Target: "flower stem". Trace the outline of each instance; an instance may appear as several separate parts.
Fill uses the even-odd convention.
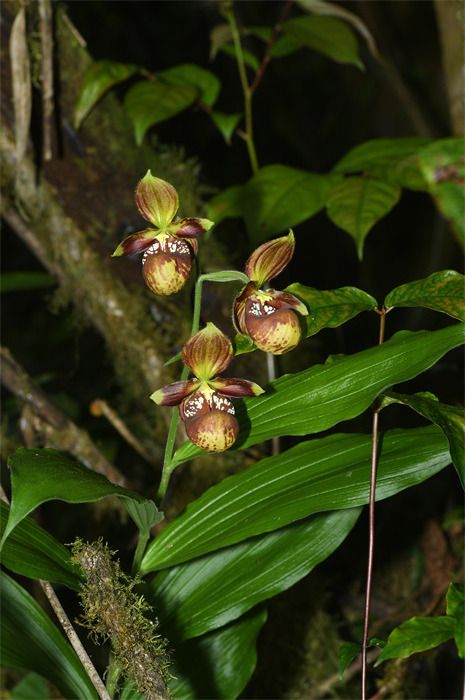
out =
[[[259,169],[253,134],[253,117],[252,104],[253,92],[248,81],[240,35],[233,9],[227,9],[226,15],[232,34],[236,58],[244,99],[245,127],[245,133],[244,137],[253,174],[257,173]]]
[[[375,503],[378,454],[379,414],[380,410],[379,406],[375,406],[373,410],[372,435],[372,446],[370,480],[369,509],[369,527],[367,571],[366,582],[365,605],[364,624],[362,644],[362,700],[366,700],[367,670],[367,654],[370,612],[371,606],[371,598],[374,552],[375,524]],[[379,346],[384,342],[386,309],[377,310],[380,319],[379,334]]]

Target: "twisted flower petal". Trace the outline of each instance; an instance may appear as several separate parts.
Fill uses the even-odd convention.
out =
[[[195,391],[200,385],[200,381],[196,379],[187,380],[176,382],[166,386],[154,392],[150,397],[157,405],[168,406],[172,406],[180,404],[183,400]]]

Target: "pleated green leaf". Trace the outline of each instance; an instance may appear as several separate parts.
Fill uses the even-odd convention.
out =
[[[367,503],[370,466],[371,435],[336,434],[302,443],[279,455],[261,460],[246,471],[225,479],[187,507],[184,513],[167,526],[149,546],[142,562],[141,569],[143,573],[186,561],[261,533],[272,531],[317,512],[355,507]],[[432,476],[450,463],[448,444],[442,432],[435,425],[411,430],[393,430],[384,435],[381,444],[376,496],[381,500],[419,483]]]
[[[362,290],[352,287],[344,287],[332,290],[321,290],[305,286],[299,283],[293,283],[284,290],[290,292],[304,302],[308,308],[309,312],[308,316],[303,319],[307,327],[307,338],[317,333],[323,328],[336,328],[364,311],[369,311],[378,308],[376,299]]]
[[[5,543],[2,552],[1,560],[2,564],[14,572],[30,578],[47,580],[56,583],[62,583],[74,589],[78,590],[80,581],[79,570],[71,563],[69,551],[51,535],[34,522],[31,518],[26,518],[19,523]],[[4,532],[9,512],[9,506],[0,501],[0,536]]]
[[[163,623],[175,637],[184,639],[200,635],[234,620],[260,602],[285,590],[309,573],[316,565],[328,557],[342,542],[355,524],[359,514],[359,509],[351,509],[312,517],[267,534],[250,539],[161,572],[152,583],[153,606]]]
[[[154,81],[141,81],[129,89],[125,98],[125,106],[133,124],[136,143],[140,145],[148,128],[177,115],[192,104],[198,97],[199,91],[191,85],[185,84],[176,84],[158,80]]]
[[[173,700],[197,700],[201,698],[210,698],[230,700],[239,696],[249,680],[256,666],[256,639],[267,617],[266,610],[252,611],[239,620],[200,638],[188,641],[176,648],[176,653],[173,665],[170,670],[175,677],[168,683]]]
[[[8,465],[11,471],[12,497],[8,520],[0,543],[0,547],[19,522],[42,503],[51,500],[60,500],[70,503],[94,502],[108,496],[117,496],[122,498],[123,505],[128,498],[142,504],[147,500],[138,494],[114,484],[100,474],[93,472],[55,449],[33,449],[19,448],[8,459]]]
[[[465,416],[463,408],[452,406],[439,402],[433,394],[422,394],[408,395],[395,392],[389,392],[384,396],[388,403],[397,403],[406,405],[442,429],[449,443],[451,457],[463,487],[465,490]]]
[[[349,177],[337,185],[330,193],[327,203],[327,214],[334,223],[352,236],[355,242],[358,256],[362,259],[365,238],[374,225],[390,211],[398,201],[401,193],[400,188],[382,181],[366,177]]]
[[[331,188],[336,181],[334,175],[320,175],[282,165],[270,165],[262,168],[248,182],[244,187],[242,194],[243,213],[251,242],[255,245],[276,234],[287,231],[287,229],[304,221],[317,213],[325,204]]]
[[[433,648],[453,637],[455,629],[455,621],[453,617],[447,616],[439,616],[437,617],[414,617],[406,621],[392,631],[388,638],[386,645],[377,660],[375,665],[377,666],[387,659],[398,658],[405,658],[413,654]]]
[[[394,385],[411,379],[435,364],[447,351],[462,344],[464,340],[464,324],[459,323],[437,331],[404,332],[397,334],[381,346],[377,346],[324,365],[317,365],[298,373],[285,375],[271,384],[269,389],[262,396],[244,400],[242,404],[237,403],[237,415],[240,425],[240,432],[235,448],[246,447],[277,436],[315,434],[362,413],[381,392]],[[173,463],[179,464],[203,453],[199,448],[186,441],[175,453]]]
[[[443,270],[432,274],[423,279],[410,282],[395,288],[385,297],[384,304],[385,308],[398,307],[426,307],[449,315],[460,320],[465,320],[465,276],[453,270]]]
[[[30,595],[17,583],[3,572],[0,572],[0,579],[2,606],[2,612],[0,624],[2,643],[2,661],[3,665],[35,672],[49,680],[58,688],[65,698],[85,698],[89,700],[97,699],[98,695],[74,651],[45,613]]]
[[[84,75],[75,111],[74,120],[77,129],[101,97],[112,87],[122,82],[127,80],[139,71],[138,65],[122,63],[106,60],[101,60],[93,63]]]
[[[452,616],[455,620],[455,625],[454,638],[460,658],[465,658],[465,626],[464,622],[465,618],[465,601],[464,588],[463,584],[456,584],[450,583],[446,596],[446,605],[447,615]]]

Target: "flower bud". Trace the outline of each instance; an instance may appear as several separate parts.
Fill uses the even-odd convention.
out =
[[[233,404],[228,398],[206,388],[196,392],[184,399],[180,406],[180,416],[184,423],[187,435],[192,442],[200,448],[209,452],[221,452],[232,446],[236,439],[239,431]]]
[[[152,175],[149,169],[145,176],[139,182],[136,188],[135,195],[136,206],[143,217],[158,228],[163,229],[171,223],[179,207],[179,199],[176,189],[169,183]]]
[[[178,292],[184,285],[189,277],[195,252],[192,245],[186,241],[167,234],[159,234],[145,251],[142,260],[143,267],[142,271],[144,279],[148,287],[155,293],[161,295],[169,295]]]
[[[270,280],[277,276],[287,265],[293,256],[295,245],[294,233],[290,230],[288,235],[267,242],[258,247],[251,255],[248,259],[245,265],[245,272],[250,280],[255,282],[259,289],[265,282]]]
[[[182,357],[184,364],[201,380],[207,381],[224,370],[231,362],[233,355],[233,350],[231,342],[227,336],[220,331],[213,323],[209,322],[206,326],[187,341],[183,348]]]
[[[234,304],[234,316],[237,329],[242,333],[250,337],[259,349],[277,355],[284,354],[295,348],[301,339],[302,331],[298,314],[307,315],[308,311],[305,305],[291,294],[270,289],[266,291],[258,290],[253,283],[249,283],[237,298]]]

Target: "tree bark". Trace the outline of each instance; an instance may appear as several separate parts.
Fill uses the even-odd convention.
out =
[[[459,136],[465,134],[465,30],[464,26],[465,14],[463,2],[459,0],[435,0],[435,7],[441,43],[443,67],[446,81],[448,95],[451,130],[454,135]]]

